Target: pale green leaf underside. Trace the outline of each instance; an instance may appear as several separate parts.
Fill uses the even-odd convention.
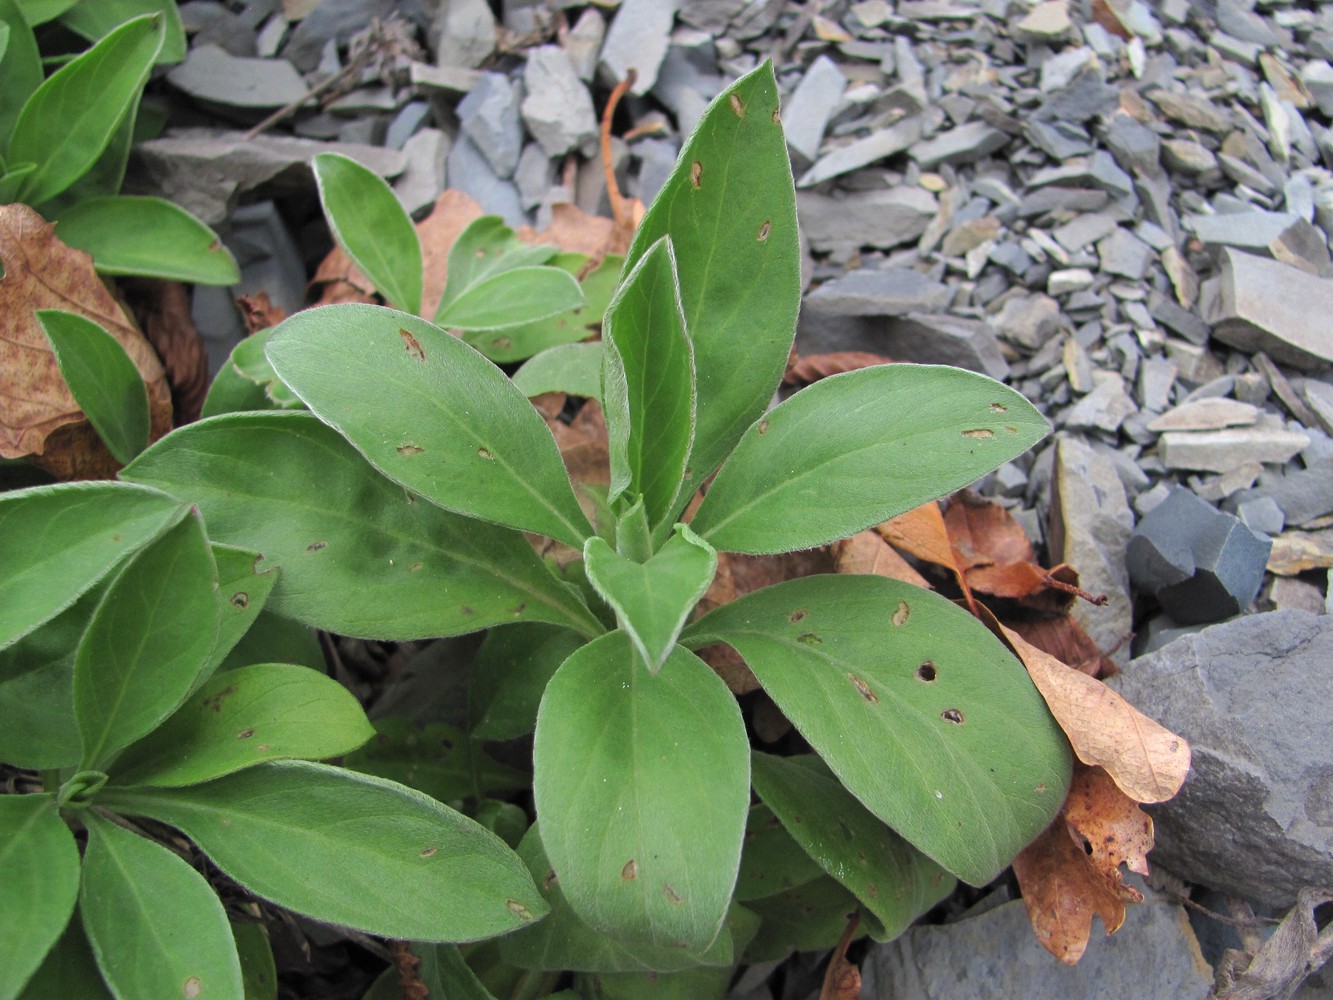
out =
[[[415,228],[393,191],[380,176],[347,156],[336,153],[320,153],[313,158],[312,165],[325,215],[336,239],[352,260],[390,304],[415,315],[421,311],[423,280],[422,252]]]
[[[261,572],[258,567],[263,555],[252,550],[211,542],[210,546],[218,570],[219,584],[218,603],[220,612],[217,638],[207,660],[195,680],[193,689],[197,689],[226,659],[247,634],[258,619],[280,575],[276,567]],[[280,656],[273,656],[272,660],[281,660]]]
[[[771,65],[766,63],[723,91],[709,107],[680,154],[678,164],[639,225],[625,265],[631,269],[663,235],[670,235],[676,252],[685,322],[693,345],[698,382],[697,424],[683,497],[687,499],[724,458],[747,427],[763,412],[780,380],[792,342],[800,296],[799,258],[794,187],[778,110],[778,92]]]
[[[769,807],[760,802],[752,806],[749,815],[736,892],[737,900],[743,902],[769,897],[807,883],[826,874],[823,870],[790,835]]]
[[[559,392],[587,398],[599,398],[603,347],[599,342],[561,345],[549,348],[533,356],[513,374],[513,383],[525,396],[532,397],[550,392]]]
[[[38,968],[45,954],[54,946],[69,920],[78,895],[80,856],[72,834],[58,813],[51,795],[10,795],[0,795],[0,997],[14,997]]]
[[[544,845],[572,908],[593,928],[628,941],[700,952],[713,943],[721,927],[735,883],[748,802],[749,768],[747,741],[736,702],[713,670],[679,647],[656,676],[637,663],[628,636],[618,631],[584,646],[565,662],[547,687],[538,717],[534,749],[534,790]]]
[[[185,512],[181,502],[153,489],[109,482],[96,482],[37,487],[0,496],[0,609],[0,649],[61,612],[108,573],[125,556],[152,539]]]
[[[78,314],[56,310],[37,310],[36,315],[51,346],[59,368],[75,400],[117,462],[126,464],[145,448],[149,440],[150,418],[147,390],[139,371],[121,344],[97,323]]]
[[[575,594],[550,574],[524,538],[511,530],[461,517],[417,498],[378,474],[342,437],[306,411],[226,415],[183,427],[159,441],[121,475],[157,485],[202,508],[212,539],[262,552],[265,566],[282,568],[268,606],[277,613],[344,634],[389,639],[426,638],[475,631],[500,623],[526,620],[549,621],[596,635],[602,628]]]
[[[962,487],[1027,450],[1049,432],[1047,422],[1022,395],[985,376],[950,367],[897,364],[875,366],[826,378],[800,391],[752,425],[716,477],[690,526],[720,551],[774,553],[812,547],[848,536]]]
[[[124,752],[109,771],[116,784],[173,787],[199,784],[271,759],[326,759],[353,751],[375,734],[356,698],[336,681],[306,667],[275,663],[249,665],[213,676],[161,726]]]
[[[7,30],[7,40],[3,46],[4,51],[0,58],[0,75],[6,83],[0,91],[0,137],[9,135],[24,103],[44,80],[40,56],[34,36],[22,12],[13,0],[0,0],[0,22]],[[3,151],[4,142],[0,140],[0,151]]]
[[[500,370],[473,349],[437,327],[407,314],[353,303],[306,310],[286,320],[270,341],[266,353],[278,374],[320,418],[340,431],[380,472],[426,498],[457,513],[544,534],[580,548],[591,530],[579,506],[549,428],[523,395]]]
[[[537,266],[512,269],[491,275],[473,284],[437,313],[436,324],[445,328],[471,331],[494,330],[543,320],[579,307],[585,303],[582,290],[573,276],[558,268]]]
[[[82,201],[61,213],[56,233],[64,243],[92,254],[96,270],[107,275],[137,275],[207,285],[232,285],[240,282],[240,274],[235,259],[214,231],[189,213],[163,198],[119,195]]]
[[[463,229],[450,249],[446,271],[446,282],[435,317],[436,322],[440,322],[440,317],[464,292],[478,283],[508,270],[545,264],[557,253],[556,247],[530,244],[518,240],[499,216],[489,215],[476,218]]]
[[[686,630],[681,640],[694,647],[722,641],[736,649],[773,699],[854,796],[913,845],[966,882],[980,886],[991,880],[1049,823],[1063,803],[1071,769],[1069,745],[1019,663],[978,621],[940,596],[884,577],[820,574],[786,582],[749,594],[712,612]]]
[[[522,862],[498,837],[459,813],[402,785],[320,764],[288,761],[265,763],[189,789],[102,789],[101,801],[124,812],[149,816],[179,828],[194,840],[223,871],[257,895],[317,919],[392,938],[428,941],[469,941],[506,933],[542,916],[547,909]]]
[[[89,812],[85,814],[90,840],[83,864],[80,911],[84,927],[105,979],[118,997],[197,997],[201,1000],[236,1000],[242,994],[241,971],[230,928],[222,904],[208,882],[186,862],[166,848]]]

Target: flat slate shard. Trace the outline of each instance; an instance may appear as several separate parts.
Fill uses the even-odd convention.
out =
[[[909,154],[924,170],[932,170],[943,164],[956,165],[970,163],[988,156],[1006,145],[1011,138],[1006,133],[982,121],[976,121],[965,124],[914,146]]]
[[[1156,652],[1133,661],[1108,683],[1136,705],[1149,706],[1155,719],[1192,742],[1193,767],[1180,793],[1172,801],[1149,808],[1157,830],[1153,861],[1189,880],[1271,906],[1288,907],[1305,886],[1333,886],[1333,765],[1328,752],[1329,723],[1333,718],[1333,616],[1287,610],[1244,616],[1175,640]]]
[[[624,0],[616,12],[605,37],[600,58],[600,69],[613,84],[624,80],[630,68],[636,71],[636,81],[630,91],[638,97],[650,92],[656,82],[659,69],[666,55],[675,16],[681,4],[680,0]]]
[[[798,181],[798,187],[809,187],[894,155],[908,149],[921,138],[923,130],[923,116],[914,116],[903,120],[890,127],[835,149],[818,160]],[[917,155],[914,148],[912,155]]]
[[[1249,528],[1239,518],[1214,508],[1185,488],[1177,488],[1142,518],[1130,537],[1125,558],[1130,577],[1138,591],[1154,596],[1173,620],[1184,625],[1213,622],[1236,615],[1250,605],[1258,594],[1272,543],[1268,537]]]
[[[238,108],[255,109],[276,109],[309,96],[308,87],[291,63],[284,59],[243,58],[232,55],[218,46],[207,44],[194,48],[183,63],[168,72],[167,78],[173,86],[195,98]]]
[[[529,50],[524,72],[524,96],[520,106],[523,120],[548,157],[556,157],[575,149],[591,152],[598,135],[598,121],[588,89],[580,79],[569,56],[559,46],[540,46]]]
[[[899,316],[911,312],[943,311],[953,294],[948,286],[914,269],[894,268],[881,270],[865,269],[852,271],[841,277],[826,283],[807,295],[804,305],[816,313],[852,316]]]
[[[1333,327],[1328,318],[1333,315],[1333,279],[1316,277],[1289,265],[1226,248],[1221,253],[1219,274],[1205,282],[1201,293],[1204,318],[1213,326],[1213,336],[1226,344],[1248,352],[1263,351],[1278,361],[1302,368],[1314,368],[1333,362]]]
[[[857,192],[841,198],[805,191],[797,192],[797,206],[802,233],[815,251],[849,251],[865,246],[888,249],[919,239],[938,209],[937,200],[928,192],[916,186],[902,186],[878,191]]]
[[[834,61],[822,54],[811,64],[793,93],[784,103],[782,114],[785,133],[789,149],[807,163],[817,159],[829,117],[842,98],[847,86],[847,79]]]

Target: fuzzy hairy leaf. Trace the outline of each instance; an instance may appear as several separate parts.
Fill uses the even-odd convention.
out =
[[[78,893],[80,861],[78,848],[71,833],[57,811],[52,795],[0,795],[0,997],[16,997],[61,935],[73,912]]]

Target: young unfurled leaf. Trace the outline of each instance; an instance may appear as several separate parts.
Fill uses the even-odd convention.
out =
[[[80,858],[73,836],[59,814],[52,795],[8,795],[0,795],[0,997],[16,997],[61,935],[73,911],[78,893]]]
[[[781,820],[790,834],[826,872],[852,891],[863,906],[877,917],[887,938],[896,937],[921,914],[950,893],[956,885],[954,878],[895,834],[861,804],[814,758],[785,758],[756,752],[752,759],[754,790]]]
[[[183,60],[186,54],[186,37],[175,0],[98,0],[98,3],[76,3],[60,15],[61,24],[86,39],[95,42],[118,25],[139,14],[156,12],[165,18],[164,42],[157,59],[158,63],[174,63]]]
[[[607,311],[603,335],[602,403],[607,419],[611,466],[611,502],[627,492],[641,494],[651,527],[666,526],[674,511],[695,429],[695,375],[693,354],[682,311],[676,261],[670,237],[663,237],[643,255],[625,278]]]
[[[771,64],[764,64],[726,89],[711,103],[681,153],[677,165],[640,224],[625,261],[628,273],[663,236],[671,236],[677,258],[681,300],[698,374],[697,423],[686,482],[679,496],[687,499],[733,447],[747,427],[763,412],[780,380],[792,342],[800,296],[799,260],[794,189],[778,108],[778,89]]]
[[[241,970],[224,908],[211,886],[189,864],[167,849],[89,811],[83,814],[90,835],[83,865],[79,912],[101,972],[117,997],[196,997],[200,1000],[234,1000],[242,995]]]
[[[74,703],[83,745],[83,766],[100,768],[117,751],[151,731],[186,698],[212,650],[217,636],[219,615],[217,570],[198,514],[188,517],[136,556],[110,584],[79,645],[74,668]]]
[[[111,139],[126,109],[138,98],[163,42],[163,16],[145,15],[123,23],[86,52],[74,58],[44,81],[24,104],[9,139],[7,158],[12,163],[32,162],[38,166],[22,180],[19,199],[35,207],[61,193],[92,167]]]
[[[320,153],[313,158],[312,165],[325,215],[337,241],[392,306],[416,315],[421,310],[423,279],[422,253],[416,230],[393,191],[377,174],[346,156],[335,153]]]
[[[963,486],[1025,451],[1049,431],[1045,418],[1020,394],[989,378],[956,368],[900,364],[867,368],[824,379],[797,393],[751,426],[716,477],[691,524],[699,534],[720,550],[767,553],[811,547],[850,535]]]
[[[977,620],[938,595],[881,576],[807,576],[755,592],[713,611],[685,631],[681,641],[692,646],[724,641],[740,653],[768,693],[844,784],[866,807],[917,848],[966,882],[980,886],[994,878],[1023,846],[1044,829],[1060,808],[1069,780],[1071,757],[1067,742],[1019,665]]]
[[[13,0],[0,0],[0,22],[8,32],[0,60],[0,76],[6,84],[0,90],[0,136],[9,136],[24,103],[43,81],[41,60],[34,35],[22,12]]]
[[[249,665],[213,676],[161,726],[125,751],[111,768],[112,780],[119,784],[173,787],[199,784],[268,760],[287,759],[326,759],[355,750],[375,734],[356,698],[336,681],[305,667],[274,663]]]
[[[591,927],[626,941],[697,952],[708,948],[718,935],[734,888],[748,803],[749,761],[744,727],[735,700],[714,673],[692,654],[678,648],[655,676],[637,665],[629,636],[618,631],[582,647],[565,662],[547,687],[538,718],[534,748],[534,788],[543,844],[572,907]]]
[[[601,393],[601,373],[603,345],[599,342],[570,344],[553,347],[533,356],[514,373],[513,382],[526,396],[531,397],[550,392],[559,392],[590,398],[598,398]]]
[[[463,330],[495,330],[537,321],[569,311],[586,303],[577,280],[562,269],[547,267],[525,267],[502,271],[477,281],[437,313],[435,323],[445,328]]]
[[[125,465],[148,445],[150,426],[149,403],[147,389],[134,363],[119,342],[95,322],[80,315],[59,310],[38,310],[36,315],[50,343],[61,372],[74,398],[115,459]]]
[[[264,353],[269,338],[277,327],[270,327],[249,336],[236,345],[228,359],[210,386],[201,411],[201,418],[233,412],[274,409],[304,409],[304,403],[280,381]]]
[[[214,231],[184,210],[162,198],[118,195],[84,200],[60,213],[56,232],[67,245],[91,253],[97,272],[108,275],[138,275],[205,285],[235,285],[241,278],[235,259]]]
[[[546,264],[558,253],[554,246],[528,244],[515,238],[513,232],[499,216],[489,215],[474,219],[458,234],[449,251],[445,284],[434,318],[438,324],[443,325],[442,316],[466,291],[489,278],[506,271]]]
[[[473,631],[504,622],[544,620],[596,635],[603,629],[576,594],[550,574],[521,534],[458,516],[415,497],[376,473],[341,436],[307,412],[229,414],[183,427],[156,444],[121,474],[126,478],[153,483],[201,506],[213,539],[263,552],[266,566],[282,567],[269,608],[305,623],[351,635],[398,639],[427,638]]]
[[[320,764],[282,760],[265,763],[207,783],[181,789],[103,788],[98,802],[125,813],[145,815],[177,827],[193,839],[224,872],[257,895],[314,918],[387,937],[426,941],[468,941],[505,933],[539,919],[547,909],[521,861],[498,837],[456,811],[398,784]]]
[[[629,635],[637,652],[652,673],[656,673],[666,661],[688,616],[710,585],[717,567],[717,553],[682,524],[674,536],[646,562],[638,563],[621,555],[599,536],[589,539],[584,548],[584,561],[588,578],[598,592],[615,610],[620,627]]]
[[[341,432],[384,475],[443,507],[465,515],[544,534],[580,548],[591,531],[579,506],[549,430],[524,396],[497,367],[462,342],[419,318],[372,306],[353,304],[305,310],[284,321],[268,344],[267,355],[281,378],[325,421]],[[377,373],[374,379],[362,378],[364,371]]]

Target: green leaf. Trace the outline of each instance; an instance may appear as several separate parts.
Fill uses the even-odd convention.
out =
[[[138,97],[163,41],[162,15],[148,15],[128,21],[44,81],[25,104],[11,133],[8,157],[13,162],[35,162],[38,168],[26,177],[20,189],[21,201],[37,205],[62,192],[91,168],[111,140],[126,110]]]
[[[90,41],[97,41],[114,28],[136,16],[153,13],[161,15],[164,20],[164,43],[157,59],[160,64],[181,62],[186,56],[186,37],[175,0],[94,0],[77,3],[61,16],[61,24]]]
[[[695,421],[695,365],[682,311],[675,255],[670,237],[663,237],[645,253],[622,283],[606,314],[603,341],[602,401],[607,419],[611,472],[610,501],[628,492],[642,494],[651,527],[661,526],[672,518],[693,438]]]
[[[508,740],[520,738],[533,732],[542,695],[549,681],[564,660],[587,640],[569,629],[550,625],[531,623],[491,628],[476,655],[470,681],[468,702],[471,731],[474,737],[485,740]]]
[[[817,546],[852,534],[972,483],[989,471],[1024,452],[1048,433],[1047,421],[1022,395],[987,377],[952,367],[897,364],[868,367],[817,381],[775,408],[749,429],[715,479],[690,525],[721,552],[776,553]]]
[[[98,801],[120,811],[152,817],[176,827],[196,842],[224,872],[257,895],[313,918],[387,937],[426,941],[473,940],[505,933],[541,917],[547,910],[521,861],[499,838],[458,812],[400,785],[321,764],[290,761],[266,763],[189,789],[103,789]]]
[[[500,217],[491,215],[476,218],[459,234],[449,252],[446,270],[446,283],[435,316],[435,321],[440,324],[440,317],[465,291],[486,279],[509,270],[545,264],[556,255],[556,248],[544,245],[534,245],[518,240]]]
[[[59,368],[74,398],[117,462],[127,464],[148,445],[150,416],[147,389],[137,368],[119,342],[95,322],[81,315],[52,309],[38,309],[36,316],[51,346]]]
[[[551,866],[536,825],[532,825],[517,849],[551,911],[540,922],[506,936],[499,941],[500,954],[507,964],[529,969],[550,971],[619,972],[647,970],[669,972],[705,965],[730,967],[733,962],[735,951],[731,932],[726,926],[705,951],[691,953],[672,947],[661,947],[639,942],[627,942],[596,931],[581,919],[566,899],[561,880]]]
[[[97,271],[111,276],[138,275],[205,285],[235,285],[241,280],[235,259],[214,231],[185,210],[162,198],[118,195],[83,201],[59,214],[57,234],[65,244],[92,254]]]
[[[14,997],[38,968],[47,952],[55,945],[70,918],[77,900],[80,858],[73,835],[58,814],[52,795],[0,795],[0,997]]]
[[[60,16],[81,0],[17,0],[17,4],[28,24],[33,27],[43,24]]]
[[[745,905],[762,919],[759,931],[744,952],[743,961],[754,964],[782,959],[793,951],[825,951],[836,945],[846,928],[850,916],[858,911],[858,901],[849,891],[830,876],[821,877],[781,893],[750,901]],[[870,921],[862,920],[862,929],[869,929]]]
[[[724,641],[738,651],[770,696],[856,798],[912,844],[967,883],[984,886],[1054,818],[1065,797],[1072,763],[1068,743],[1019,663],[977,620],[936,594],[880,576],[820,575],[793,580],[752,593],[713,611],[689,628],[681,639],[694,647]]]
[[[12,765],[34,769],[51,769],[74,766],[79,762],[82,748],[73,703],[73,676],[76,651],[86,628],[101,599],[103,587],[95,587],[64,612],[0,652],[0,729],[0,759]]]
[[[4,79],[4,87],[0,89],[0,151],[4,151],[10,134],[23,105],[44,79],[40,57],[34,35],[22,12],[13,0],[0,0],[0,22],[7,30],[7,41],[0,56],[0,79]]]
[[[526,396],[531,397],[550,392],[560,392],[588,398],[599,398],[603,346],[599,342],[568,344],[551,347],[532,357],[515,372],[512,379],[515,386]]]
[[[817,758],[784,758],[756,752],[751,765],[755,790],[779,818],[789,833],[828,874],[832,876],[855,894],[861,904],[877,918],[887,938],[897,937],[919,916],[954,890],[956,880],[888,828],[830,775],[823,771]],[[818,767],[804,766],[812,760]]]
[[[573,590],[555,579],[519,533],[457,516],[419,499],[377,474],[346,441],[307,412],[232,414],[190,424],[161,439],[121,474],[123,478],[153,483],[202,507],[212,539],[265,553],[264,567],[281,566],[281,574],[270,599],[269,610],[342,634],[389,639],[429,638],[479,630],[505,621],[550,621],[596,635],[602,628]]]
[[[717,568],[717,553],[684,525],[680,525],[675,535],[645,563],[638,563],[619,554],[604,540],[598,537],[589,539],[584,548],[584,561],[589,580],[615,611],[619,625],[630,637],[636,651],[655,675],[670,655],[679,634],[695,605],[710,586]]]
[[[24,1000],[115,1000],[103,981],[82,925],[82,919],[71,919],[57,942],[48,954],[19,997]]]
[[[0,495],[0,608],[0,649],[8,645],[62,611],[105,576],[126,555],[136,550],[184,515],[184,505],[156,490],[110,482],[91,482],[36,487]]]
[[[421,311],[423,272],[421,247],[413,224],[392,190],[377,174],[346,156],[335,153],[320,153],[313,158],[312,164],[323,209],[335,238],[352,260],[390,304],[413,314]]]
[[[766,63],[723,91],[710,105],[682,151],[676,167],[639,225],[625,263],[630,270],[662,236],[671,236],[677,258],[681,300],[698,376],[696,430],[682,500],[689,497],[730,451],[746,428],[763,412],[780,381],[792,342],[800,296],[799,256],[794,188],[778,111],[778,92],[771,64]]]
[[[245,1000],[278,1000],[278,982],[274,958],[265,927],[259,923],[233,921],[231,927],[241,968]]]
[[[769,897],[807,883],[823,875],[823,870],[790,835],[768,806],[758,802],[750,810],[735,897],[742,902]]]
[[[224,908],[209,883],[174,852],[88,811],[83,816],[90,837],[83,864],[80,911],[86,933],[105,979],[118,997],[197,997],[201,1000],[236,1000],[242,993],[241,970]]]
[[[589,260],[582,254],[564,253],[555,255],[549,263],[566,271],[578,279],[585,299],[584,304],[568,311],[537,321],[492,331],[464,331],[463,340],[497,363],[521,361],[553,347],[571,345],[595,335],[599,332],[604,313],[616,288],[623,261],[623,257],[607,254],[595,269],[580,277]],[[600,356],[599,350],[593,378],[595,383],[599,378]]]
[[[592,927],[626,941],[702,952],[717,938],[735,884],[749,795],[748,742],[735,700],[715,673],[692,654],[678,648],[658,675],[649,674],[636,663],[629,637],[618,631],[584,646],[565,662],[547,687],[538,718],[534,748],[534,790],[543,843],[572,907]]]
[[[269,338],[277,327],[270,327],[245,338],[237,345],[211,385],[202,407],[201,416],[208,417],[233,412],[279,409],[305,409],[304,404],[278,378],[264,352]]]
[[[305,666],[321,672],[326,669],[325,659],[314,630],[298,621],[278,616],[269,610],[260,612],[254,623],[231,650],[217,669],[223,671],[259,663],[278,662]]]
[[[441,327],[463,330],[495,330],[542,320],[566,312],[585,304],[584,296],[576,279],[563,270],[550,267],[524,267],[493,274],[470,286],[437,313],[435,322]]]
[[[285,321],[268,345],[267,354],[279,376],[324,420],[349,439],[372,464],[391,479],[454,512],[544,534],[580,548],[590,531],[548,427],[534,408],[498,368],[450,334],[415,317],[374,306],[351,304],[304,310]]]
[[[398,782],[443,802],[481,796],[489,792],[526,790],[531,782],[530,775],[494,760],[463,732],[449,725],[438,723],[419,728],[405,718],[386,717],[375,720],[373,739],[358,751],[347,755],[345,766],[353,770]]]
[[[218,629],[218,574],[200,518],[194,513],[138,554],[110,584],[79,645],[74,668],[74,704],[83,746],[83,766],[100,769],[119,750],[152,730],[186,698],[214,646]]]
[[[260,552],[212,543],[211,548],[218,571],[219,581],[219,628],[214,647],[194,683],[195,689],[216,670],[257,621],[280,573],[276,568],[261,572],[257,568],[262,558]],[[278,662],[281,657],[271,657],[252,662]]]
[[[604,973],[593,976],[578,977],[584,987],[584,996],[594,1000],[723,1000],[735,971],[732,967],[691,969],[666,974],[633,972],[625,973]]]
[[[13,164],[9,169],[0,174],[0,203],[10,203],[18,200],[18,192],[24,179],[36,170],[37,165],[32,163]]]
[[[109,772],[117,784],[175,787],[199,784],[272,759],[325,759],[353,751],[375,734],[356,698],[338,682],[305,667],[267,662],[216,674],[161,726],[124,752]]]

